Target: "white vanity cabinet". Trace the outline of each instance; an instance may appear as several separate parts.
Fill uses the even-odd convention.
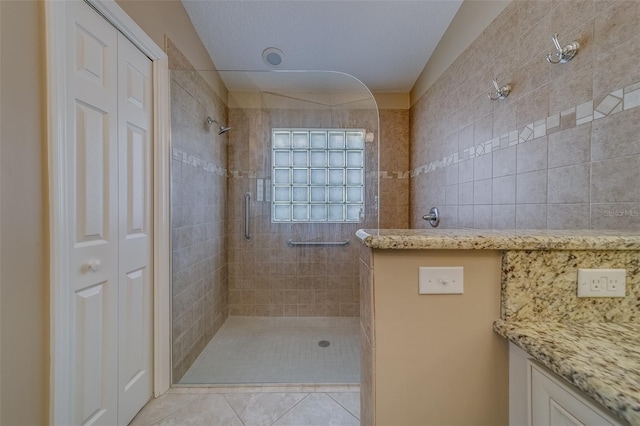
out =
[[[510,358],[510,373],[509,383],[510,393],[509,422],[510,426],[571,426],[575,425],[588,426],[622,426],[621,421],[617,420],[607,413],[595,402],[566,381],[535,361],[527,354],[510,342],[509,354]]]

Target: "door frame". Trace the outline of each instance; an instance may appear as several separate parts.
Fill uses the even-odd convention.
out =
[[[49,217],[50,333],[49,337],[50,353],[50,377],[49,396],[50,424],[70,424],[72,417],[71,389],[74,366],[70,363],[71,346],[70,319],[71,301],[65,296],[70,280],[68,242],[69,230],[64,219],[68,214],[68,201],[71,196],[64,183],[74,168],[65,160],[64,147],[67,140],[66,122],[70,112],[66,110],[67,92],[66,75],[70,61],[68,52],[71,47],[66,45],[66,9],[64,1],[45,0],[47,127]],[[114,0],[73,0],[86,2],[153,61],[153,74],[153,190],[153,259],[154,263],[153,300],[154,317],[153,322],[153,391],[156,398],[169,389],[171,381],[170,304],[170,200],[169,196],[170,138],[170,97],[168,59],[166,54],[120,7]]]

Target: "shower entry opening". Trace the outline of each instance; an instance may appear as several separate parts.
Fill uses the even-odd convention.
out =
[[[359,228],[378,228],[379,123],[377,106],[369,90],[358,79],[336,72],[234,71],[201,72],[183,69],[171,71],[172,103],[172,250],[173,254],[172,313],[173,384],[178,386],[211,385],[312,384],[360,384],[359,251],[353,237]],[[225,93],[218,93],[206,82],[217,79],[225,84]],[[219,135],[216,127],[202,124],[208,118],[227,130]]]

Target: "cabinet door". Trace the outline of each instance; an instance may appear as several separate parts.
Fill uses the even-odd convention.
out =
[[[531,374],[531,417],[533,426],[572,426],[577,425],[594,426],[615,425],[615,422],[601,414],[591,403],[573,391],[569,387],[535,364],[529,362]]]

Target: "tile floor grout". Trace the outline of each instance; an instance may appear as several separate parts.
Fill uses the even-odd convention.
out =
[[[246,426],[245,422],[242,419],[240,415],[234,407],[230,402],[225,394],[223,394],[223,397],[227,403],[233,411],[234,412],[236,416],[242,424],[244,426]]]
[[[345,407],[341,402],[337,400],[328,393],[325,394],[334,401],[344,409],[352,415],[358,420],[360,420],[359,416],[354,415],[349,408]]]
[[[351,409],[328,392],[261,393],[207,393],[197,392],[192,394],[167,392],[157,399],[150,401],[130,424],[140,426],[172,424],[203,424],[220,426],[228,425],[257,426],[293,425],[298,426],[322,426],[330,420],[332,425],[359,426],[359,392],[335,392],[348,397],[354,405]],[[259,407],[252,403],[257,395],[275,395],[275,401],[259,401]],[[302,395],[299,400],[282,410],[283,399],[294,397],[294,395]],[[216,402],[208,396],[220,398],[224,406],[214,413],[210,409]],[[182,399],[182,402],[171,404],[170,398]],[[241,412],[237,403],[243,404],[242,400],[247,404]],[[276,415],[264,422],[262,416],[272,417],[268,414]],[[164,403],[166,412],[158,412]],[[226,409],[228,412],[226,421],[222,420]],[[260,422],[252,421],[252,417],[257,417]],[[233,394],[235,401],[229,399]],[[228,418],[232,412],[233,419]],[[357,416],[352,410],[358,411]],[[325,403],[330,401],[330,407]],[[312,394],[319,397],[312,398]]]
[[[267,383],[273,386],[282,382],[305,384],[322,382],[328,384],[358,383],[360,350],[359,343],[359,320],[351,318],[283,318],[230,316],[180,380],[178,385],[221,384],[244,384]],[[318,340],[328,340],[332,344],[327,347],[319,347]]]
[[[307,393],[304,397],[290,408],[271,424],[270,426],[272,426],[278,422],[278,421],[284,417],[303,401],[308,398],[308,396],[311,394]]]

